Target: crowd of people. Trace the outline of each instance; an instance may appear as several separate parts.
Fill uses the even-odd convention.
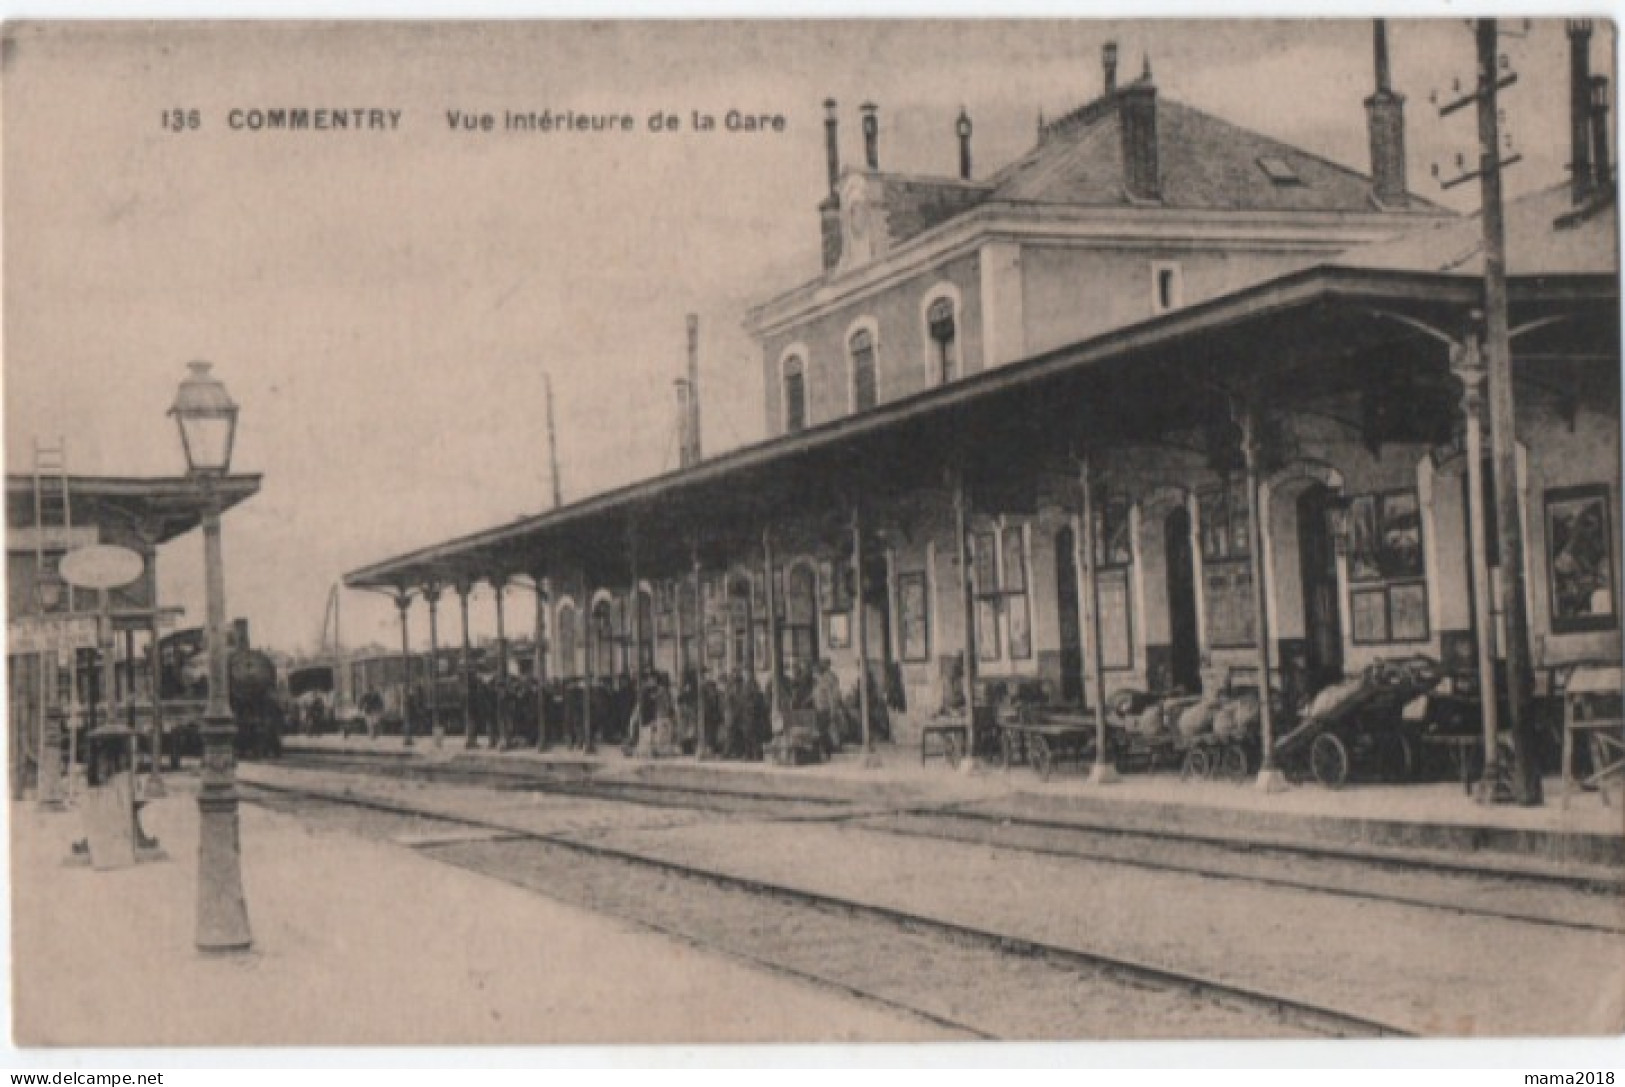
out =
[[[493,749],[562,745],[591,753],[601,745],[618,746],[625,754],[652,757],[703,753],[719,759],[761,760],[774,735],[770,697],[752,670],[736,669],[720,677],[699,678],[693,669],[684,672],[674,691],[669,672],[646,671],[640,692],[633,677],[623,674],[592,679],[552,679],[540,688],[533,677],[477,675],[468,679],[466,746],[475,748],[482,738]],[[825,755],[862,739],[857,683],[844,691],[828,661],[796,664],[782,687],[783,711],[810,711]],[[902,708],[900,685],[889,676],[884,691],[869,674],[870,737],[879,741],[890,738],[890,710]],[[402,734],[408,747],[431,730],[432,716],[425,687],[415,684],[407,693],[401,719]],[[378,690],[367,690],[356,701],[368,738],[378,738],[384,727],[386,704]],[[307,732],[322,732],[330,722],[328,705],[318,697],[307,703],[303,723]],[[438,707],[442,725],[462,725],[463,709],[449,700]],[[346,737],[357,722],[341,717],[336,723]]]

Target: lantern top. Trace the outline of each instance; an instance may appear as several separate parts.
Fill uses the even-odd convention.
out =
[[[212,366],[210,362],[198,360],[188,363],[189,374],[180,385],[174,402],[168,414],[179,417],[192,416],[215,416],[235,413],[238,409],[221,382],[211,374]]]

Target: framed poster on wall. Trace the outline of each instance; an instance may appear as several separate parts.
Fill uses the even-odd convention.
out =
[[[902,574],[898,580],[899,621],[898,626],[901,644],[900,650],[902,659],[908,662],[921,662],[929,659],[930,651],[926,575],[922,572]]]
[[[1103,664],[1106,669],[1127,669],[1133,667],[1133,649],[1128,570],[1119,568],[1101,570],[1097,577],[1097,599],[1100,612],[1100,636]]]
[[[1029,659],[1032,655],[1030,616],[1026,595],[1010,595],[1006,610],[1008,615],[1010,656],[1012,660]]]
[[[1001,657],[1001,645],[999,617],[999,609],[1000,601],[998,597],[981,597],[976,602],[977,636],[977,659],[984,661],[994,661]]]
[[[1548,490],[1545,500],[1548,578],[1553,633],[1570,633],[1616,629],[1617,617],[1608,491],[1604,484]]]

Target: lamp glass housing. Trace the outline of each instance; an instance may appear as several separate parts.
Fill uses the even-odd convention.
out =
[[[232,455],[238,410],[222,383],[210,373],[211,365],[206,362],[191,362],[189,376],[182,381],[169,414],[176,419],[190,475],[223,476],[228,472]]]

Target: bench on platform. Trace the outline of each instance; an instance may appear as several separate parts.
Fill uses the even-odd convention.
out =
[[[1579,790],[1597,789],[1604,804],[1608,804],[1607,789],[1614,781],[1625,781],[1625,717],[1621,716],[1622,689],[1625,685],[1620,665],[1579,665],[1570,675],[1564,691],[1564,719],[1562,765],[1562,806],[1566,807],[1570,793]],[[1589,741],[1592,755],[1592,773],[1583,778],[1576,779],[1573,762],[1577,741]]]
[[[920,738],[920,756],[922,767],[931,755],[939,755],[952,766],[956,766],[968,745],[968,727],[962,722],[956,722],[927,724],[922,728]],[[931,748],[933,739],[937,742],[936,751]]]

